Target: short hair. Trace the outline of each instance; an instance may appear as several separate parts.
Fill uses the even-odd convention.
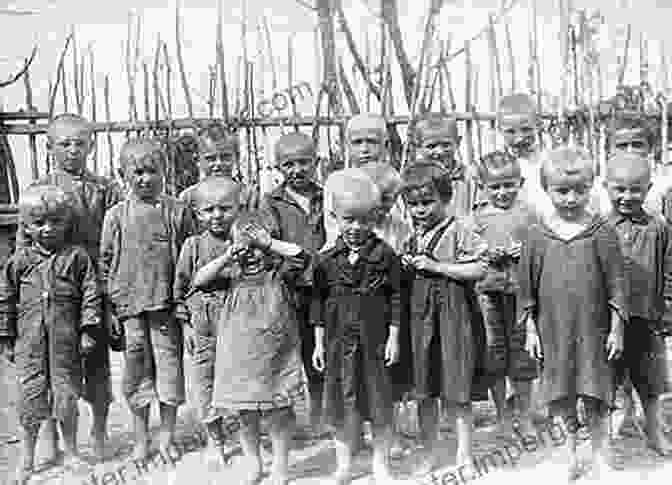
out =
[[[449,132],[451,138],[457,141],[459,138],[459,131],[456,117],[451,115],[446,115],[439,113],[427,113],[415,122],[411,130],[411,139],[416,146],[420,146],[423,142],[424,138],[423,136],[426,131],[437,131],[444,128]]]
[[[612,168],[617,165],[628,167],[636,171],[638,164],[640,170],[643,170],[650,179],[651,175],[651,166],[647,157],[636,153],[630,153],[622,151],[617,151],[607,159],[605,176],[608,179]]]
[[[203,179],[195,188],[195,198],[198,209],[204,204],[202,203],[209,201],[213,196],[221,198],[225,197],[228,195],[232,196],[240,207],[241,203],[240,197],[242,190],[242,186],[229,177],[222,176]]]
[[[93,131],[91,123],[84,117],[80,115],[72,113],[63,113],[54,117],[50,122],[47,128],[47,137],[50,141],[53,137],[53,133],[52,133],[56,126],[63,124],[77,124],[82,125],[86,132],[91,136]]]
[[[523,93],[517,93],[502,97],[499,103],[497,113],[497,119],[498,125],[501,125],[504,119],[511,116],[520,117],[524,116],[536,120],[537,116],[537,107],[531,96]]]
[[[381,201],[381,195],[380,190],[369,174],[360,168],[347,168],[333,173],[327,178],[325,185],[325,192],[331,195],[330,203],[333,208],[336,205],[338,200],[342,200],[347,197],[361,202],[366,207],[379,205]]]
[[[349,138],[353,131],[364,129],[375,130],[380,131],[384,141],[387,141],[389,137],[386,120],[383,116],[371,113],[362,113],[354,116],[348,121],[346,131],[346,138]]]
[[[131,139],[125,142],[121,149],[119,157],[119,167],[123,174],[128,168],[137,162],[136,158],[137,152],[141,152],[145,149],[145,154],[152,154],[159,155],[159,162],[156,166],[162,171],[165,171],[166,161],[166,155],[160,143],[152,139],[143,137]]]
[[[452,199],[453,193],[453,185],[449,171],[445,167],[438,163],[426,160],[419,160],[406,167],[402,173],[402,185],[401,192],[405,197],[409,192],[423,188],[431,187],[436,191],[443,202],[446,203]]]
[[[565,176],[579,175],[583,172],[589,178],[591,183],[594,178],[593,160],[589,153],[584,148],[562,146],[558,148],[543,151],[540,157],[540,181],[543,188],[547,189],[548,183],[547,179],[550,174],[559,172]]]
[[[397,192],[401,188],[402,182],[401,175],[394,167],[387,163],[382,163],[379,162],[375,163],[365,164],[359,168],[366,173],[377,186],[382,193]]]
[[[234,153],[238,158],[240,155],[240,142],[237,135],[234,133],[230,132],[226,125],[213,122],[200,129],[197,136],[198,139],[199,151],[201,151],[210,144],[214,143],[216,144],[223,145]]]
[[[284,134],[278,139],[274,146],[274,153],[276,162],[280,160],[286,155],[289,150],[286,149],[289,147],[301,147],[300,154],[314,158],[316,155],[316,150],[313,138],[304,133],[298,132],[289,132],[291,133]]]
[[[490,175],[493,170],[501,170],[507,168],[512,168],[520,174],[520,163],[517,157],[507,151],[497,150],[487,154],[480,159],[476,166],[478,176],[481,181],[483,181]]]
[[[27,187],[22,193],[18,203],[19,213],[19,221],[23,224],[28,224],[35,218],[59,213],[65,215],[71,222],[73,215],[74,202],[71,195],[59,186],[47,184],[37,184]]]

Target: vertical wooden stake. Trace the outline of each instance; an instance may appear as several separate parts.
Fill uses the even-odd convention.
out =
[[[97,123],[97,98],[95,78],[94,51],[91,47],[89,51],[90,69],[90,79],[91,101],[91,119],[93,123]],[[94,132],[94,140],[93,163],[93,169],[94,173],[98,173],[98,136],[97,132]]]
[[[114,147],[111,133],[110,129],[111,119],[110,85],[109,79],[109,75],[106,75],[104,82],[104,98],[106,121],[108,128],[106,131],[108,148],[109,152],[109,173],[111,177],[115,178]]]
[[[36,136],[31,133],[28,138],[29,144],[32,180],[39,179],[38,158]],[[31,113],[35,111],[35,108],[33,104],[33,94],[30,79],[29,68],[24,75],[24,81],[26,96],[26,110]],[[30,124],[35,125],[35,120],[31,120]]]

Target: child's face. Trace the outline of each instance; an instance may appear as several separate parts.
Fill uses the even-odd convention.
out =
[[[340,201],[336,200],[334,204],[334,213],[341,236],[348,247],[357,248],[363,246],[371,235],[377,220],[375,209],[358,207],[356,201]]]
[[[66,235],[69,225],[69,218],[66,211],[55,211],[33,216],[25,225],[26,232],[31,239],[43,247],[49,250],[56,250],[62,247],[65,243]]]
[[[379,162],[383,160],[386,149],[386,143],[382,134],[377,130],[358,130],[351,133],[348,138],[349,152],[350,159],[353,167],[357,167],[365,164]]]
[[[552,203],[560,217],[568,221],[573,221],[579,219],[583,214],[590,198],[590,193],[592,186],[592,179],[584,175],[568,176],[554,173],[547,176],[547,187],[546,191],[550,198]]]
[[[510,209],[516,200],[523,183],[523,179],[518,171],[511,167],[507,167],[500,169],[489,169],[486,177],[483,181],[483,188],[490,204],[494,207],[504,210]]]
[[[147,202],[151,202],[155,200],[161,192],[162,186],[162,173],[160,165],[151,153],[147,153],[144,157],[131,163],[127,166],[125,175],[126,181],[133,194],[139,199]]]
[[[530,155],[534,150],[535,142],[535,131],[534,120],[527,117],[510,117],[502,120],[500,124],[500,130],[506,146],[512,150],[516,156],[523,157]]]
[[[421,230],[429,230],[437,224],[443,219],[445,214],[444,203],[441,199],[436,188],[430,185],[425,186],[410,190],[404,194],[404,199],[412,219],[414,227]]]
[[[423,158],[437,162],[445,166],[450,170],[455,166],[455,155],[458,149],[459,145],[458,141],[453,138],[449,133],[441,131],[424,134],[417,150],[419,156]]]
[[[641,213],[643,204],[651,186],[650,174],[647,170],[643,171],[631,170],[627,167],[613,167],[608,170],[606,179],[604,184],[608,194],[614,210],[620,214],[626,216]]]
[[[210,234],[220,238],[224,238],[228,237],[231,226],[239,212],[240,209],[238,201],[232,196],[225,196],[221,197],[214,197],[210,200],[206,200],[200,203],[198,209],[198,216],[202,224],[206,227]]]
[[[206,177],[223,176],[231,177],[234,167],[237,163],[238,159],[236,153],[229,149],[215,149],[200,153],[200,157],[202,166],[204,168]]]
[[[302,193],[309,189],[315,173],[315,164],[313,158],[303,155],[298,155],[294,156],[287,156],[277,164],[277,168],[282,174],[286,182],[291,189],[296,191]]]
[[[80,174],[84,169],[86,165],[86,161],[92,146],[91,133],[83,126],[75,122],[57,121],[55,125],[50,127],[48,147],[55,164],[59,169],[72,174]]]

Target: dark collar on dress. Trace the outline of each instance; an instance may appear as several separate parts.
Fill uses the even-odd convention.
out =
[[[274,189],[270,194],[271,198],[283,201],[293,205],[297,205],[296,201],[287,191],[287,186],[284,182]],[[323,193],[321,188],[316,183],[311,183],[311,188],[309,197],[311,202],[311,208],[318,204],[321,206],[323,198]]]
[[[382,242],[377,236],[371,235],[365,244],[359,251],[359,258],[369,262],[374,263],[382,261],[384,254],[384,245],[380,243]],[[342,254],[348,255],[351,249],[346,245],[341,236],[339,236],[336,241],[334,247],[329,250],[324,254],[328,257],[336,257]]]

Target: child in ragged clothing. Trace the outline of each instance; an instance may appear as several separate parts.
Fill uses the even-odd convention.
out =
[[[10,258],[0,274],[0,354],[15,359],[19,378],[19,395],[17,405],[20,424],[23,429],[22,456],[18,466],[15,482],[20,485],[27,483],[34,468],[35,450],[40,423],[55,417],[60,427],[63,437],[66,460],[72,465],[77,465],[77,444],[78,400],[83,394],[83,357],[94,350],[96,344],[106,344],[95,340],[102,326],[102,297],[94,263],[84,247],[70,244],[73,216],[73,202],[62,189],[54,186],[36,186],[23,191],[19,206],[21,223],[25,231],[26,241]]]
[[[233,243],[226,252],[198,270],[193,279],[193,287],[202,289],[228,282],[230,289],[219,317],[217,328],[217,341],[212,406],[225,417],[222,437],[227,440],[233,432],[240,430],[240,439],[247,466],[244,484],[258,484],[262,478],[262,464],[260,444],[260,426],[264,420],[269,424],[273,453],[271,480],[274,485],[285,485],[288,480],[288,459],[291,429],[295,421],[295,410],[300,409],[304,417],[308,400],[306,376],[301,358],[299,330],[293,305],[291,285],[304,272],[311,258],[300,246],[273,238],[271,224],[258,214],[241,214],[233,224],[231,232]]]
[[[207,429],[210,440],[209,459],[221,458],[228,459],[222,434],[222,418],[212,406],[212,398],[215,376],[215,362],[217,335],[217,327],[229,288],[229,280],[218,280],[201,289],[194,287],[191,282],[198,270],[218,257],[224,255],[231,245],[231,227],[240,210],[241,186],[229,178],[223,176],[202,180],[193,196],[198,218],[205,231],[201,234],[188,238],[183,245],[176,269],[174,292],[177,320],[185,322],[183,329],[186,348],[193,360],[193,386],[200,418]]]
[[[593,178],[593,160],[585,150],[563,147],[544,153],[541,159],[541,183],[553,203],[554,211],[543,223],[532,226],[523,245],[519,267],[519,324],[526,324],[526,350],[542,362],[541,395],[551,414],[562,418],[567,435],[567,444],[570,457],[569,479],[576,479],[580,474],[577,446],[577,402],[581,397],[587,414],[592,443],[593,472],[597,477],[608,468],[608,424],[607,413],[614,394],[614,361],[621,356],[623,349],[623,327],[628,318],[627,285],[624,260],[617,234],[604,218],[587,212]]]
[[[437,462],[434,453],[438,438],[438,416],[436,398],[441,398],[449,410],[449,414],[456,416],[456,428],[458,437],[457,466],[468,468],[472,466],[472,438],[473,416],[471,405],[473,386],[477,372],[479,355],[481,351],[478,337],[483,331],[472,284],[483,276],[485,267],[478,254],[479,242],[471,224],[452,215],[447,209],[452,196],[452,183],[444,166],[435,163],[417,162],[404,170],[402,194],[413,222],[414,233],[408,242],[403,259],[406,266],[412,270],[410,323],[412,343],[415,397],[420,401],[420,428],[426,451],[425,466],[432,470]]]
[[[173,291],[175,268],[182,244],[194,231],[194,223],[191,211],[187,206],[161,192],[166,159],[161,147],[151,140],[135,139],[124,144],[120,156],[120,166],[130,190],[128,198],[111,208],[105,216],[100,250],[100,271],[104,286],[106,302],[111,313],[123,330],[125,341],[124,357],[125,361],[122,389],[133,416],[135,437],[134,458],[143,460],[149,453],[149,407],[154,400],[158,400],[161,419],[160,445],[163,450],[172,446],[178,406],[185,402],[183,359],[182,322],[176,319]]]
[[[489,264],[484,278],[476,283],[475,288],[478,294],[486,331],[486,352],[485,367],[497,413],[498,425],[508,424],[510,416],[506,404],[506,378],[510,379],[513,394],[510,398],[522,434],[534,434],[530,414],[532,381],[537,377],[537,363],[525,350],[525,328],[516,323],[516,265],[519,259],[522,242],[526,240],[527,228],[539,221],[533,212],[518,200],[518,194],[524,183],[521,174],[519,160],[508,152],[495,151],[485,156],[478,165],[479,184],[486,201],[476,208],[474,218],[477,233],[488,250],[484,255]]]
[[[647,446],[661,455],[670,454],[672,447],[662,431],[660,396],[666,392],[667,368],[661,320],[666,311],[666,294],[670,293],[672,272],[672,229],[657,217],[646,212],[643,207],[651,184],[651,169],[648,159],[635,153],[617,152],[607,162],[604,185],[612,204],[612,212],[608,218],[608,223],[618,234],[621,247],[626,259],[626,274],[629,290],[629,311],[630,319],[624,330],[625,346],[622,359],[617,364],[620,379],[624,379],[626,370],[642,402],[646,417]]]
[[[389,367],[397,362],[399,351],[399,330],[401,311],[401,262],[391,248],[372,233],[380,203],[380,193],[374,183],[358,169],[347,169],[331,175],[334,188],[332,214],[339,227],[339,235],[334,246],[321,254],[315,268],[315,298],[311,319],[315,327],[316,341],[312,364],[320,371],[325,371],[324,414],[328,425],[334,429],[337,460],[336,483],[345,484],[352,480],[352,458],[359,440],[360,421],[364,420],[372,422],[373,440],[373,470],[375,481],[381,485],[390,481],[389,454],[392,431],[394,398],[392,381]]]

